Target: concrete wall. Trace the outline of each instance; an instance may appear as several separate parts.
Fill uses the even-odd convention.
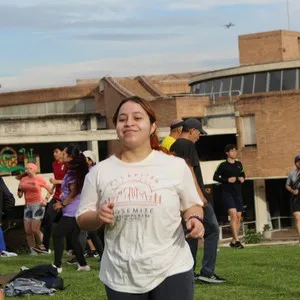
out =
[[[235,109],[241,116],[236,118],[237,123],[238,141],[240,152],[240,157],[248,176],[253,177],[285,177],[294,167],[294,156],[300,153],[300,140],[299,136],[300,128],[299,116],[300,106],[300,91],[290,91],[278,93],[264,93],[260,95],[250,96],[242,96],[240,100],[235,103]],[[243,129],[241,117],[250,115],[255,115],[257,147],[244,147],[243,140]]]

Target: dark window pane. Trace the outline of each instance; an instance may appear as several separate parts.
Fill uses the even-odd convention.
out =
[[[237,95],[240,94],[236,91],[241,91],[241,87],[242,77],[240,76],[236,76],[232,77],[232,78],[231,95]]]
[[[216,79],[218,80],[214,80],[213,83],[213,92],[215,96],[219,96],[221,85],[221,79]]]
[[[197,83],[195,86],[195,93],[198,94],[200,89],[200,83]]]
[[[243,94],[251,94],[253,92],[253,88],[254,74],[246,74],[248,75],[244,75],[243,92]]]
[[[282,90],[291,90],[296,88],[296,69],[289,69],[287,70],[283,70],[283,77]]]
[[[269,91],[279,91],[281,88],[281,71],[273,71],[271,72],[270,73],[270,78]]]
[[[207,81],[206,83],[205,90],[205,94],[210,94],[212,90],[212,81]]]
[[[222,91],[221,96],[227,96],[229,95],[230,83],[231,78],[229,76],[228,78],[224,78],[222,81]]]
[[[204,94],[205,93],[205,89],[206,83],[204,82],[202,82],[200,88],[199,94]]]
[[[257,73],[256,76],[255,82],[254,93],[266,92],[267,75],[267,73],[265,72],[260,72],[262,73]]]

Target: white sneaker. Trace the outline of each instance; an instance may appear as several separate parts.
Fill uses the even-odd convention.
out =
[[[57,269],[57,271],[59,274],[62,273],[63,270],[62,267],[58,267],[53,264],[52,266]]]
[[[89,265],[84,266],[80,266],[79,264],[77,271],[90,271],[91,269]]]
[[[14,257],[19,256],[17,254],[13,252],[3,251],[1,253],[2,258],[3,257]]]
[[[30,248],[30,255],[38,255],[38,253],[32,248]]]

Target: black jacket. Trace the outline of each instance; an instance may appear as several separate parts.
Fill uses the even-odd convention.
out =
[[[0,223],[2,223],[2,214],[5,213],[6,213],[12,209],[15,205],[15,199],[13,195],[9,190],[4,181],[2,177],[0,175]]]

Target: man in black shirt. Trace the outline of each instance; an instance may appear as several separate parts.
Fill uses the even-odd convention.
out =
[[[230,223],[233,237],[230,246],[233,248],[244,248],[239,239],[238,232],[239,234],[242,213],[243,209],[243,204],[241,186],[245,180],[245,173],[242,166],[241,162],[236,160],[237,156],[237,150],[235,145],[231,144],[225,146],[225,152],[228,159],[220,164],[215,172],[213,179],[218,182],[222,184],[222,199],[230,217]]]
[[[189,119],[184,121],[181,135],[173,144],[170,149],[171,152],[175,152],[177,156],[184,158],[186,160],[195,176],[196,181],[198,184],[198,192],[204,203],[204,226],[205,230],[204,241],[204,254],[200,274],[195,274],[195,280],[199,280],[203,282],[212,283],[222,283],[226,281],[223,278],[219,277],[214,273],[215,269],[219,236],[219,227],[213,208],[210,203],[207,202],[205,195],[206,193],[202,176],[202,174],[196,149],[194,143],[199,139],[201,134],[205,136],[206,132],[202,128],[201,122],[196,119]],[[194,259],[194,272],[196,265],[196,258],[198,246],[198,240],[194,239],[186,239],[189,245]]]

